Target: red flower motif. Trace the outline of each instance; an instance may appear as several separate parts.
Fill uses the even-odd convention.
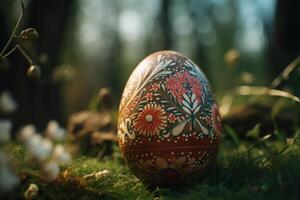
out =
[[[166,88],[171,91],[172,95],[176,97],[177,98],[179,102],[181,102],[183,98],[183,96],[186,92],[185,87],[184,89],[183,84],[178,81],[178,79],[174,78],[169,78],[168,80],[167,78],[166,84]]]
[[[186,81],[186,82],[190,83],[192,78],[194,77],[192,76],[191,75],[191,74],[187,72],[184,72],[182,76],[183,76]]]
[[[197,100],[200,102],[202,93],[200,82],[197,78],[193,77],[191,77],[189,81],[189,83],[191,87],[192,92],[196,95]]]
[[[183,83],[181,84],[185,83],[185,79],[184,74],[183,74],[179,72],[178,71],[175,75],[175,76],[179,82]]]
[[[221,120],[218,108],[219,107],[215,104],[214,103],[211,109],[211,120],[215,130],[216,130],[217,134],[220,134],[222,130],[221,124]]]
[[[150,91],[157,91],[160,87],[160,85],[155,83],[153,84],[151,84],[150,89]]]
[[[166,113],[160,105],[149,103],[143,109],[138,115],[136,119],[133,122],[133,126],[136,131],[142,135],[149,136],[153,136],[159,134],[159,133],[162,129],[166,127],[167,118]]]
[[[177,118],[173,113],[170,113],[168,116],[168,121],[172,123],[176,122]]]
[[[147,101],[152,101],[153,99],[153,93],[146,93],[145,97]]]
[[[196,77],[192,76],[189,72],[185,72],[183,73],[177,72],[174,77],[167,79],[166,84],[166,88],[170,90],[174,97],[175,96],[178,100],[180,102],[181,102],[183,98],[183,95],[187,93],[186,89],[184,88],[184,84],[186,84],[190,86],[191,90],[196,96],[197,100],[200,102],[201,100],[202,90],[200,82]]]

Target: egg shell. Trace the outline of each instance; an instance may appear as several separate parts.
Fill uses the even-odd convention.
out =
[[[119,109],[118,128],[118,134],[119,146],[122,153],[130,168],[138,178],[147,183],[162,186],[169,186],[198,180],[216,160],[221,136],[221,122],[218,107],[210,85],[206,77],[196,64],[181,54],[173,51],[161,51],[153,54],[141,61],[131,75],[125,87],[121,100]]]

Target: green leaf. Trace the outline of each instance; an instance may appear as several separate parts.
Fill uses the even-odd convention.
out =
[[[97,96],[95,96],[97,95],[93,96],[89,103],[88,108],[88,109],[92,111],[96,111],[99,105],[99,102]]]
[[[255,138],[255,139],[259,138],[261,124],[256,124],[253,128],[246,133],[246,136],[251,138]]]
[[[237,147],[239,147],[240,143],[240,141],[236,132],[236,131],[229,126],[227,125],[225,125],[225,127],[226,131],[231,138],[233,142],[234,142]]]
[[[278,127],[276,122],[275,119],[272,119],[273,124],[274,128],[274,135],[280,140],[284,142],[286,141],[286,137],[285,133],[284,133],[281,131],[280,130]]]
[[[291,105],[291,102],[286,99],[278,99],[273,106],[271,112],[271,117],[274,118],[277,116],[285,109],[290,105]]]

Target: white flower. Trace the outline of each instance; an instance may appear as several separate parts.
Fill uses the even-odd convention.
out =
[[[59,166],[57,162],[52,161],[50,162],[45,165],[44,166],[43,170],[44,174],[48,180],[54,180],[58,175],[60,171]]]
[[[0,143],[5,143],[9,142],[11,135],[12,123],[10,120],[0,120]]]
[[[9,158],[4,153],[0,152],[0,190],[5,191],[13,189],[19,182],[19,178],[18,177],[10,167],[9,164]]]
[[[102,178],[110,174],[110,171],[106,170],[102,170],[102,171],[95,172],[90,174],[85,175],[84,178],[85,179],[95,178],[98,179]]]
[[[51,140],[44,138],[40,135],[38,134],[34,134],[26,143],[27,149],[31,155],[33,157],[41,160],[45,160],[50,154],[53,148],[53,144],[52,144]]]
[[[35,125],[29,124],[25,126],[19,131],[19,132],[17,137],[20,142],[25,143],[33,136],[36,134],[36,130],[34,126]]]
[[[66,133],[65,129],[60,127],[57,121],[53,120],[50,120],[48,124],[46,130],[46,136],[54,140],[63,140],[65,137]]]
[[[53,151],[52,158],[53,156],[53,159],[60,163],[65,164],[69,162],[70,162],[71,158],[71,156],[65,149],[63,145],[59,144],[57,145],[56,145]]]
[[[104,170],[97,172],[95,175],[96,178],[101,178],[108,175],[109,173],[110,175],[110,171],[106,170]]]
[[[31,183],[27,189],[24,194],[24,198],[27,199],[32,199],[38,194],[39,190],[38,186],[36,184],[32,183]]]
[[[11,93],[7,91],[5,91],[1,93],[0,98],[0,112],[4,113],[5,114],[10,114],[14,112],[17,108],[18,106],[16,102],[12,97]]]

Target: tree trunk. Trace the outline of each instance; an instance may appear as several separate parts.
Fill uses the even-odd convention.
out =
[[[163,0],[161,1],[161,5],[160,22],[161,22],[160,24],[162,32],[162,49],[167,50],[169,50],[171,47],[171,42],[172,44],[171,38],[171,34],[170,30],[171,26],[170,17],[170,5],[172,1],[167,0]]]
[[[275,20],[272,38],[269,53],[270,51],[270,70],[273,78],[280,74],[281,71],[298,56],[300,55],[300,18],[299,14],[300,6],[300,2],[296,1],[278,0],[277,3],[275,15]],[[292,76],[288,82],[291,88],[296,94],[300,95],[299,80],[299,76],[298,73],[294,79]]]
[[[75,2],[73,0],[47,1],[32,0],[28,6],[26,13],[25,25],[24,29],[28,27],[32,27],[36,28],[40,36],[33,46],[24,46],[41,68],[42,72],[41,80],[32,80],[27,77],[26,72],[29,66],[20,53],[16,53],[9,59],[13,62],[14,72],[11,78],[13,85],[13,91],[19,104],[19,107],[13,119],[15,126],[18,127],[27,123],[32,123],[38,127],[39,129],[44,128],[49,120],[54,119],[61,121],[61,98],[59,85],[52,80],[52,74],[59,62],[64,33],[70,12],[71,5]]]

